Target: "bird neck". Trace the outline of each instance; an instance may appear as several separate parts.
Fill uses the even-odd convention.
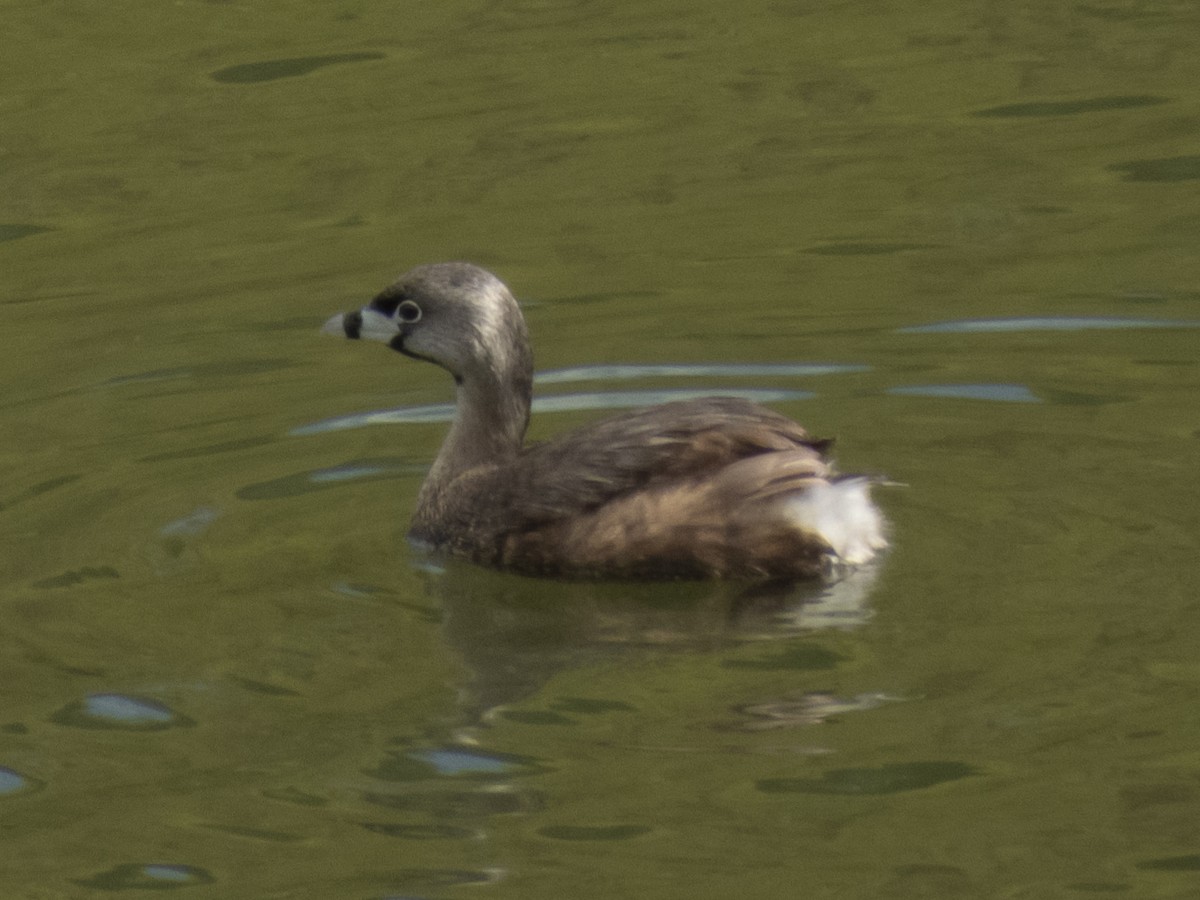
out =
[[[462,378],[458,383],[455,418],[428,474],[418,499],[418,507],[439,505],[439,497],[459,476],[475,468],[502,464],[514,458],[521,450],[529,420],[532,388],[531,370],[501,374],[492,372],[480,373]]]

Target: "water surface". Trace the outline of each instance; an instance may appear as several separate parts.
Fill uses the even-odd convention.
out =
[[[1062,898],[1195,896],[1200,805],[1197,536],[1200,532],[1200,312],[1196,135],[1199,11],[1187,4],[913,5],[514,2],[324,5],[18,4],[6,10],[0,162],[0,310],[6,335],[0,403],[0,816],[6,837],[0,896],[77,896],[166,890],[226,897]],[[526,306],[541,373],[533,437],[679,392],[745,392],[837,439],[840,464],[904,484],[881,492],[896,544],[882,567],[783,598],[712,585],[579,585],[514,578],[420,557],[402,542],[406,514],[445,427],[448,377],[379,348],[320,338],[319,325],[417,263],[460,257],[495,268]]]

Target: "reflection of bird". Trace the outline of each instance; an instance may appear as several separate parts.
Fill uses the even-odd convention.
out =
[[[885,543],[881,516],[868,496],[870,478],[837,476],[824,455],[829,442],[812,439],[792,420],[744,400],[718,397],[657,405],[597,422],[547,442],[523,447],[532,392],[532,357],[525,322],[509,290],[493,275],[466,262],[418,266],[361,309],[331,318],[325,330],[380,341],[410,357],[435,363],[452,373],[457,386],[457,415],[419,494],[409,537],[420,543],[488,565],[533,574],[577,577],[794,579],[819,575],[839,566],[866,563]]]
[[[898,699],[881,693],[863,693],[847,698],[838,697],[829,692],[817,691],[738,707],[737,711],[748,718],[736,727],[740,730],[757,731],[797,726],[821,724],[836,716],[851,712],[869,710]]]

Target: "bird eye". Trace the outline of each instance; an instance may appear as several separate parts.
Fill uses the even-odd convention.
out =
[[[400,303],[396,310],[396,315],[399,321],[409,324],[415,323],[421,319],[422,315],[422,310],[418,304],[410,300],[405,300]]]

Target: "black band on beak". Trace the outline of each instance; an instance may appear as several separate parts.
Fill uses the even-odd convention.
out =
[[[362,315],[360,311],[354,311],[344,314],[343,319],[343,327],[346,337],[350,339],[359,339],[362,326]]]

